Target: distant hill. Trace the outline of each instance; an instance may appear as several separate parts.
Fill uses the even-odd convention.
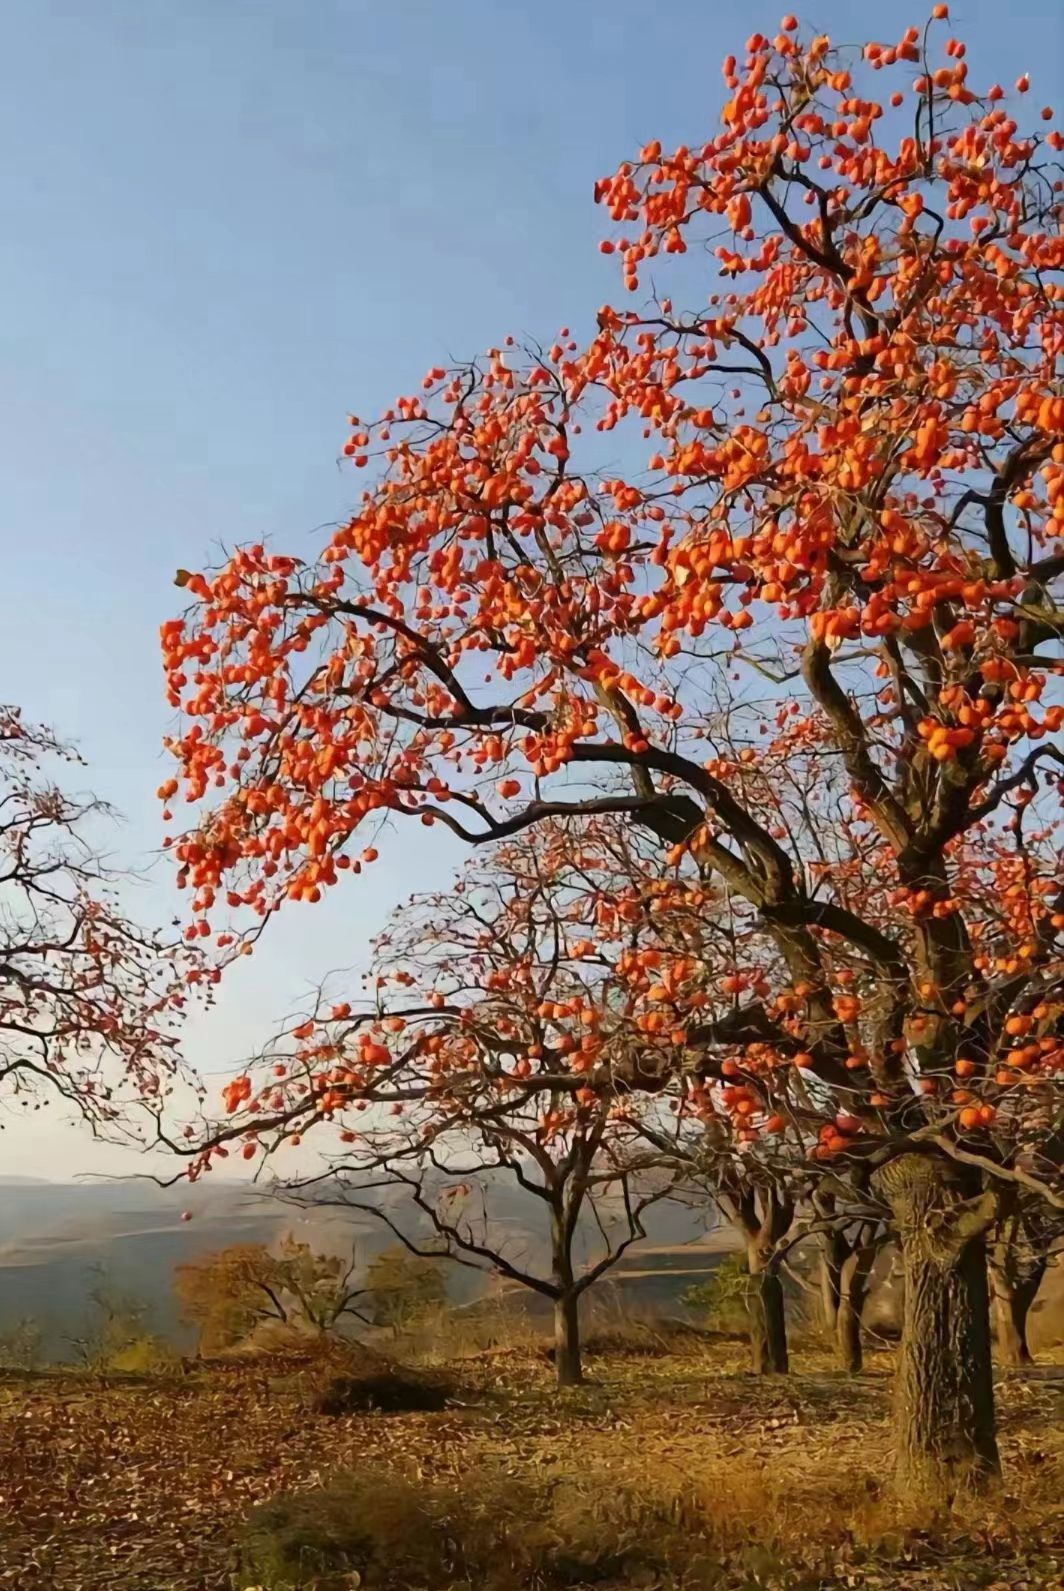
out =
[[[46,1356],[59,1359],[70,1355],[69,1335],[77,1334],[91,1315],[90,1292],[96,1285],[145,1304],[148,1328],[185,1347],[191,1340],[177,1318],[171,1289],[174,1267],[202,1253],[238,1242],[273,1242],[286,1230],[315,1235],[315,1244],[327,1249],[350,1241],[351,1221],[326,1211],[304,1213],[255,1195],[239,1185],[222,1183],[170,1189],[135,1180],[64,1184],[8,1179],[0,1187],[0,1335],[26,1316],[42,1326]],[[370,1217],[361,1217],[367,1239],[379,1237]],[[343,1230],[328,1237],[330,1226]],[[186,1209],[193,1219],[181,1220]]]
[[[63,1360],[73,1352],[68,1338],[79,1334],[92,1314],[90,1292],[100,1284],[113,1294],[131,1297],[147,1306],[147,1328],[183,1348],[191,1347],[191,1335],[178,1320],[172,1289],[174,1266],[236,1242],[273,1244],[288,1230],[326,1251],[347,1250],[352,1244],[365,1261],[396,1241],[385,1225],[367,1213],[322,1207],[303,1210],[269,1198],[238,1182],[204,1182],[167,1189],[148,1180],[124,1179],[63,1184],[22,1177],[0,1179],[0,1336],[25,1317],[40,1324],[46,1357]],[[720,1243],[706,1243],[706,1214],[660,1203],[646,1213],[647,1240],[630,1250],[612,1285],[648,1308],[674,1307],[679,1292],[719,1258]],[[485,1202],[495,1232],[504,1231],[508,1256],[533,1268],[545,1261],[546,1233],[528,1223],[541,1215],[538,1205],[506,1179],[486,1178],[475,1196]],[[449,1274],[455,1299],[474,1297],[482,1285],[476,1274],[454,1267]],[[396,1218],[408,1220],[399,1199],[389,1201]],[[416,1222],[404,1226],[412,1234],[419,1230]]]

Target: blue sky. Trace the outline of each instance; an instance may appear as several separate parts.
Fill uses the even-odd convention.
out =
[[[440,358],[478,350],[509,332],[548,336],[620,294],[614,265],[595,250],[606,220],[591,202],[592,183],[652,135],[672,144],[706,137],[721,104],[720,60],[754,29],[774,30],[781,6],[685,0],[398,0],[378,5],[351,0],[8,0],[0,76],[0,203],[6,243],[0,262],[0,464],[3,564],[0,693],[79,740],[95,785],[127,815],[112,844],[122,858],[143,863],[160,838],[154,788],[164,775],[157,625],[180,605],[173,570],[206,562],[218,545],[268,535],[295,552],[312,547],[315,528],[343,513],[354,484],[336,465],[348,410],[375,411]],[[367,877],[315,910],[294,911],[226,990],[216,1015],[193,1031],[193,1060],[217,1068],[255,1042],[321,970],[356,963],[388,909],[412,889],[444,878],[458,856],[406,828]],[[1061,102],[1064,22],[1054,0],[970,0],[951,9],[977,87],[1031,71],[1037,104]],[[900,31],[929,10],[824,1],[798,15],[846,42]],[[101,1156],[53,1128],[5,1133],[4,1171],[43,1171],[61,1143],[64,1169],[103,1165]],[[162,872],[139,895],[142,915],[164,917],[175,905]]]

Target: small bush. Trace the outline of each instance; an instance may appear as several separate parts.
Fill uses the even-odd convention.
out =
[[[34,1371],[42,1360],[43,1333],[39,1323],[25,1316],[16,1322],[9,1330],[0,1337],[0,1370]]]
[[[280,1495],[257,1508],[251,1515],[237,1549],[237,1564],[244,1582],[262,1586],[263,1591],[296,1591],[312,1577],[355,1572],[382,1585],[431,1584],[445,1564],[441,1559],[446,1544],[439,1540],[435,1521],[424,1505],[421,1491],[410,1483],[393,1477],[375,1477],[361,1483],[345,1477],[314,1493]]]
[[[442,1377],[425,1375],[397,1366],[365,1368],[330,1375],[314,1389],[310,1399],[311,1412],[331,1417],[338,1417],[361,1412],[397,1413],[406,1412],[433,1412],[444,1408],[456,1389]]]
[[[337,1333],[312,1330],[301,1324],[264,1321],[257,1326],[243,1338],[211,1353],[208,1357],[223,1361],[238,1362],[287,1360],[306,1363],[340,1360],[356,1349],[355,1345]]]
[[[561,1591],[618,1576],[647,1561],[640,1543],[648,1523],[645,1511],[625,1498],[619,1512],[614,1498],[594,1503],[563,1488],[552,1491],[477,1469],[465,1474],[461,1487],[417,1484],[387,1473],[337,1477],[320,1491],[278,1496],[251,1514],[235,1552],[241,1583],[251,1582],[265,1591],[296,1591],[323,1578],[357,1574],[360,1583],[379,1591],[408,1591],[411,1586],[463,1588],[478,1591]]]
[[[706,1280],[687,1289],[682,1296],[682,1303],[701,1319],[707,1327],[714,1330],[743,1335],[749,1328],[749,1310],[748,1303],[750,1278],[746,1254],[736,1252],[726,1255],[715,1267]]]
[[[374,1326],[391,1328],[394,1334],[410,1329],[443,1309],[447,1301],[446,1277],[441,1260],[416,1255],[399,1244],[384,1250],[370,1262],[365,1277],[363,1306]]]
[[[398,1362],[365,1345],[335,1340],[321,1344],[319,1352],[290,1360],[296,1372],[295,1383],[309,1412],[336,1418],[355,1413],[433,1412],[442,1409],[457,1390],[454,1382],[444,1373],[422,1371]]]
[[[132,1340],[108,1356],[104,1369],[122,1374],[141,1375],[167,1374],[173,1372],[180,1362],[180,1357],[174,1349],[162,1339],[146,1333]]]

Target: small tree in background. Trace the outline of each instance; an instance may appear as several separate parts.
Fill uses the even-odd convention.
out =
[[[92,1282],[87,1295],[88,1315],[76,1331],[68,1333],[66,1339],[82,1368],[98,1371],[110,1368],[136,1345],[154,1341],[148,1329],[149,1307],[147,1302],[137,1294],[125,1291],[114,1283],[106,1266],[101,1263],[90,1267]]]
[[[746,1278],[744,1317],[752,1368],[755,1374],[788,1374],[790,1366],[783,1268],[794,1241],[792,1233],[802,1200],[808,1200],[819,1178],[805,1184],[784,1166],[756,1156],[736,1137],[714,1100],[700,1060],[692,1056],[685,1071],[672,1079],[675,1122],[653,1116],[640,1120],[640,1132],[672,1165],[681,1168],[677,1178],[687,1200],[700,1197],[718,1212],[741,1240]],[[729,1085],[718,1093],[725,1110],[736,1087]],[[662,919],[659,913],[651,931],[662,932]]]
[[[717,1197],[735,1227],[744,1235],[748,1280],[747,1303],[753,1372],[786,1374],[789,1369],[785,1296],[781,1269],[786,1254],[782,1245],[796,1213],[793,1198],[784,1187],[770,1180],[760,1184],[752,1177],[737,1178],[735,1187],[722,1186]]]
[[[363,1307],[366,1318],[375,1326],[391,1328],[395,1334],[411,1329],[445,1306],[447,1301],[446,1282],[439,1262],[413,1253],[401,1244],[384,1249],[370,1261],[365,1274]]]
[[[184,1321],[199,1328],[201,1351],[212,1351],[238,1343],[266,1321],[314,1334],[326,1334],[338,1329],[346,1319],[367,1319],[360,1306],[364,1290],[354,1284],[355,1258],[315,1252],[310,1245],[286,1235],[275,1252],[260,1244],[234,1245],[175,1267],[174,1288]]]
[[[198,1329],[199,1352],[208,1353],[231,1346],[245,1338],[260,1322],[271,1319],[282,1322],[287,1318],[283,1306],[273,1293],[273,1264],[266,1246],[258,1244],[237,1245],[207,1253],[175,1267],[173,1286],[183,1323]]]
[[[239,1123],[229,1134],[275,1148],[326,1118],[336,1124],[341,1149],[325,1175],[304,1181],[302,1196],[373,1213],[414,1254],[446,1256],[529,1289],[553,1304],[558,1384],[580,1381],[580,1298],[643,1234],[643,1212],[670,1191],[676,1172],[645,1144],[634,1124],[632,1094],[653,1046],[630,1022],[609,956],[595,952],[581,930],[587,907],[585,871],[604,859],[594,835],[574,835],[560,827],[543,853],[518,846],[498,848],[484,867],[468,869],[452,892],[414,898],[378,942],[372,998],[361,1011],[330,996],[292,1031],[298,1053],[269,1067],[259,1087],[229,1096]],[[528,1240],[499,1220],[491,1203],[509,1188],[532,1210],[532,1260]]]
[[[22,1317],[0,1335],[0,1368],[27,1371],[34,1371],[42,1361],[43,1332],[39,1323],[29,1317]]]
[[[863,1368],[863,1345],[862,1324],[873,1267],[886,1238],[886,1224],[879,1219],[858,1218],[851,1220],[833,1220],[821,1235],[820,1275],[822,1312],[825,1327],[833,1337],[840,1367],[855,1375]],[[838,1213],[832,1194],[821,1193],[816,1202],[819,1210],[828,1202],[834,1216]]]

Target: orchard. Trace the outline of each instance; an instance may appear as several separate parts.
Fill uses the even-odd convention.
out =
[[[215,942],[220,964],[247,947],[279,906],[309,901],[369,866],[403,821],[447,829],[475,847],[524,834],[530,848],[556,843],[555,821],[617,820],[641,857],[636,884],[599,892],[582,930],[592,958],[626,911],[641,931],[616,970],[632,1021],[677,1082],[679,1114],[725,1138],[739,1165],[773,1166],[885,1212],[905,1260],[906,1320],[898,1367],[897,1462],[901,1490],[954,1489],[997,1472],[985,1240],[1005,1196],[1063,1208],[1064,1072],[1061,639],[1064,634],[1064,306],[1060,134],[1023,79],[1011,86],[970,83],[964,49],[939,5],[927,26],[850,52],[786,19],[725,62],[721,118],[704,143],[668,151],[653,140],[595,185],[626,296],[598,308],[593,336],[562,331],[547,349],[506,339],[475,361],[429,373],[373,422],[352,416],[345,453],[370,484],[312,564],[259,545],[238,548],[221,568],[178,576],[193,605],[162,631],[169,700],[183,717],[162,799],[193,803],[171,846],[190,896],[189,939]],[[284,1135],[293,1109],[324,1134],[394,1061],[401,1034],[383,1031],[362,1047],[361,1080],[311,1086],[309,1107],[283,1101],[270,1120]],[[257,1084],[235,1081],[208,1157],[239,1132],[255,1154]],[[330,1071],[328,1027],[313,1016],[294,1035]]]

